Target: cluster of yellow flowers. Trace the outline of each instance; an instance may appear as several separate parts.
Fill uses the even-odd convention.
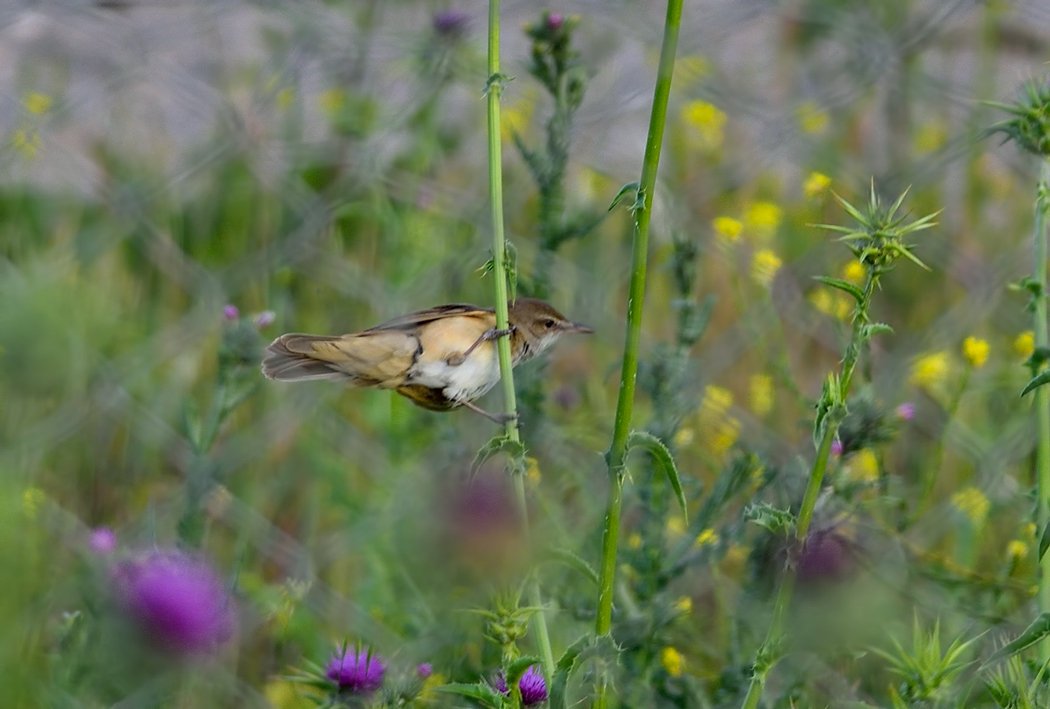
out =
[[[17,129],[12,133],[11,142],[12,147],[27,159],[32,159],[36,157],[41,147],[41,140],[37,129],[38,117],[46,113],[53,105],[52,99],[44,94],[36,92],[30,92],[25,97],[23,103],[28,115],[23,122],[23,126]]]
[[[976,528],[982,526],[987,516],[990,507],[990,503],[986,495],[978,488],[971,486],[959,491],[952,495],[951,500],[952,505],[965,515]]]
[[[740,427],[740,421],[728,413],[733,404],[733,395],[729,390],[715,386],[706,386],[698,414],[699,428],[702,432],[702,442],[705,448],[713,455],[722,456],[731,448],[738,438]]]
[[[915,360],[912,366],[909,381],[913,385],[928,391],[934,390],[941,386],[951,372],[950,354],[946,351],[942,350],[924,355]]]
[[[871,484],[878,480],[879,474],[879,465],[877,457],[872,450],[865,448],[855,453],[850,457],[846,468],[847,478],[853,482]]]
[[[699,100],[694,100],[683,105],[680,116],[682,122],[686,128],[685,136],[688,143],[694,149],[707,152],[715,151],[721,146],[724,139],[724,128],[727,118],[725,113],[712,104]]]
[[[763,374],[752,375],[750,382],[750,405],[753,412],[760,417],[765,417],[773,408],[775,401],[775,394],[773,378],[771,376]]]
[[[963,355],[972,367],[977,368],[983,367],[987,361],[989,353],[989,345],[987,341],[971,336],[965,339],[962,347]]]

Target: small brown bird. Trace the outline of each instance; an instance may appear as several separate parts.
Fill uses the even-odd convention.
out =
[[[405,315],[359,333],[331,336],[284,334],[268,346],[261,368],[266,377],[280,381],[343,380],[353,387],[392,389],[413,401],[416,405],[434,411],[449,411],[462,405],[501,424],[507,418],[484,411],[471,403],[492,388],[500,379],[496,339],[509,335],[513,366],[530,359],[545,351],[564,333],[594,333],[591,327],[570,321],[549,304],[539,299],[519,298],[509,304],[509,330],[497,330],[494,310],[467,304],[448,304]]]

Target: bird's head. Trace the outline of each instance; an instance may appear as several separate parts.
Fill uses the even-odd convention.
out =
[[[519,298],[509,304],[509,320],[511,325],[515,326],[528,343],[531,355],[537,355],[552,345],[562,334],[571,333],[589,334],[594,332],[593,328],[570,320],[545,301],[532,298]]]

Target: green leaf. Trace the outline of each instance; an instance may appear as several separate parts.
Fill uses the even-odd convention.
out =
[[[634,447],[641,447],[648,451],[660,465],[663,469],[674,491],[684,516],[688,519],[686,499],[682,488],[678,471],[672,455],[668,448],[655,436],[650,433],[642,431],[633,431],[628,436],[627,445],[628,455]]]
[[[877,335],[884,334],[893,334],[894,331],[892,327],[884,323],[869,323],[863,327],[862,333],[865,340],[868,340]]]
[[[1050,369],[1037,375],[1029,381],[1022,391],[1020,396],[1023,397],[1033,390],[1050,382]]]
[[[777,508],[765,502],[748,505],[744,510],[744,518],[775,533],[790,533],[794,531],[796,523],[796,518],[790,511]]]
[[[1037,562],[1042,559],[1048,548],[1050,548],[1050,520],[1049,520],[1044,528],[1040,537]]]
[[[550,709],[567,709],[565,693],[568,681],[575,667],[576,662],[582,653],[594,643],[592,634],[586,634],[569,646],[557,663],[551,683],[550,696]]]
[[[1050,635],[1050,612],[1044,612],[1039,615],[1019,637],[1003,646],[989,657],[981,667],[985,667],[993,663],[1017,654],[1034,645],[1044,638]]]
[[[858,304],[862,303],[864,298],[863,291],[856,286],[840,279],[824,276],[814,276],[814,279],[824,284],[843,291],[854,297]]]
[[[463,683],[453,683],[434,687],[435,691],[459,695],[475,701],[488,709],[502,709],[504,696],[492,687],[484,683],[469,684]]]
[[[549,549],[549,554],[552,560],[560,562],[568,567],[577,571],[592,581],[595,585],[599,585],[599,578],[596,572],[587,561],[572,551],[564,548]]]
[[[506,680],[508,688],[518,686],[522,677],[530,667],[540,664],[540,658],[533,656],[523,656],[510,663],[506,668]]]
[[[513,461],[521,461],[525,455],[524,445],[520,441],[516,441],[505,435],[492,437],[478,452],[471,466],[471,476],[475,475],[480,468],[485,462],[499,453],[504,451]]]
[[[613,199],[608,208],[608,212],[616,208],[623,199],[629,194],[638,194],[640,190],[640,182],[635,181],[624,185]]]

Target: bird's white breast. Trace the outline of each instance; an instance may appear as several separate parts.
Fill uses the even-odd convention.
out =
[[[409,382],[430,388],[441,389],[447,398],[458,401],[469,401],[481,396],[493,387],[500,379],[499,365],[495,347],[479,347],[466,358],[461,364],[451,365],[444,360],[426,362],[420,361],[413,366],[409,378]]]

